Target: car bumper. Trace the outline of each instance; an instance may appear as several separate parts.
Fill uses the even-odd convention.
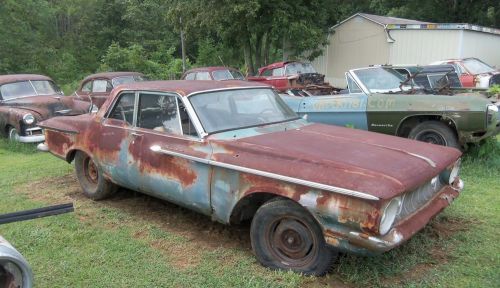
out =
[[[400,245],[426,226],[428,222],[445,208],[451,204],[455,198],[457,198],[463,188],[463,183],[461,179],[452,186],[446,186],[439,192],[426,205],[410,216],[402,220],[398,223],[384,236],[374,236],[361,232],[351,231],[343,235],[347,243],[339,246],[338,238],[325,237],[327,244],[345,250],[359,254],[379,254],[390,250]]]
[[[43,135],[33,135],[31,136],[19,136],[18,141],[22,143],[35,143],[42,142],[45,140],[45,136]]]

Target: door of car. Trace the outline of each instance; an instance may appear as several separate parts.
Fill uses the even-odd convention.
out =
[[[208,163],[212,151],[210,145],[199,137],[181,98],[174,93],[140,92],[139,97],[136,130],[141,136],[141,144],[140,151],[133,153],[139,156],[140,190],[153,196],[170,201],[208,215],[211,213],[210,202],[210,181],[211,169]]]
[[[136,121],[136,108],[138,100],[136,93],[127,91],[119,95],[117,99],[102,121],[98,147],[98,153],[94,153],[105,172],[113,181],[120,185],[133,190],[140,190],[140,180],[141,174],[138,166],[140,147],[142,139],[141,134],[136,131],[134,124]]]

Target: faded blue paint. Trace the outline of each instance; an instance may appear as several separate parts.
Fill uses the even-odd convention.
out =
[[[291,108],[300,115],[307,115],[307,121],[348,127],[367,130],[368,129],[366,112],[368,99],[367,95],[361,93],[359,94],[346,94],[322,96],[299,97],[291,96],[282,96],[282,98],[287,104]],[[297,104],[299,100],[301,103]]]

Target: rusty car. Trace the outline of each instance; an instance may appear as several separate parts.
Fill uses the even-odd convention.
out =
[[[209,67],[204,67],[194,68],[189,70],[184,73],[181,79],[184,80],[213,80],[217,81],[230,80],[246,80],[242,73],[238,70],[234,68],[222,66],[211,66]]]
[[[372,255],[393,249],[413,236],[458,196],[463,186],[459,176],[461,151],[455,149],[371,132],[309,122],[301,118],[287,106],[272,87],[245,81],[181,81],[130,82],[113,90],[110,97],[96,114],[55,118],[42,122],[47,140],[43,145],[54,155],[70,163],[74,162],[77,178],[85,195],[96,200],[107,198],[120,186],[172,202],[211,217],[214,221],[230,224],[251,220],[250,231],[251,245],[258,260],[263,266],[321,276],[330,269],[338,251]]]
[[[144,74],[137,72],[103,72],[89,75],[82,80],[77,90],[73,94],[81,99],[81,100],[90,102],[95,104],[99,109],[108,97],[112,89],[117,86],[123,84],[132,82],[143,81],[147,79]]]
[[[72,97],[65,96],[51,78],[43,75],[27,74],[14,74],[10,75],[0,75],[0,135],[8,138],[11,140],[26,143],[43,142],[44,138],[42,130],[37,124],[41,121],[59,115],[78,115],[88,112],[92,107],[89,103],[81,101]]]
[[[271,64],[267,66],[259,68],[257,76],[251,76],[247,77],[247,81],[254,81],[267,84],[273,86],[279,93],[290,93],[297,96],[324,95],[325,94],[335,94],[341,90],[332,86],[327,82],[324,81],[325,75],[318,73],[310,63],[295,61],[285,61]]]
[[[421,87],[409,83],[406,77],[391,67],[375,66],[349,70],[346,74],[346,81],[348,86],[345,92],[337,95],[330,95],[303,97],[283,95],[285,102],[297,113],[314,122],[344,126],[408,138],[430,143],[464,149],[471,143],[477,143],[484,139],[497,134],[500,130],[500,120],[499,107],[489,100],[482,97],[472,97],[468,94],[451,96],[430,94]]]
[[[500,71],[493,67],[476,58],[470,57],[471,58],[454,59],[450,59],[437,61],[430,64],[433,65],[449,64],[453,66],[455,70],[459,77],[463,87],[472,88],[472,87],[481,88],[488,88],[494,85],[500,85]]]

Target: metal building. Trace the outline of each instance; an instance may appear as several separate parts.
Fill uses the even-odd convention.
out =
[[[500,29],[489,28],[470,24],[439,24],[399,18],[357,13],[330,28],[328,39],[329,45],[323,50],[323,55],[315,59],[312,64],[318,72],[326,75],[326,80],[338,87],[346,87],[344,73],[349,69],[378,64],[415,64],[424,65],[435,61],[454,58],[476,57],[493,66],[500,67]]]

